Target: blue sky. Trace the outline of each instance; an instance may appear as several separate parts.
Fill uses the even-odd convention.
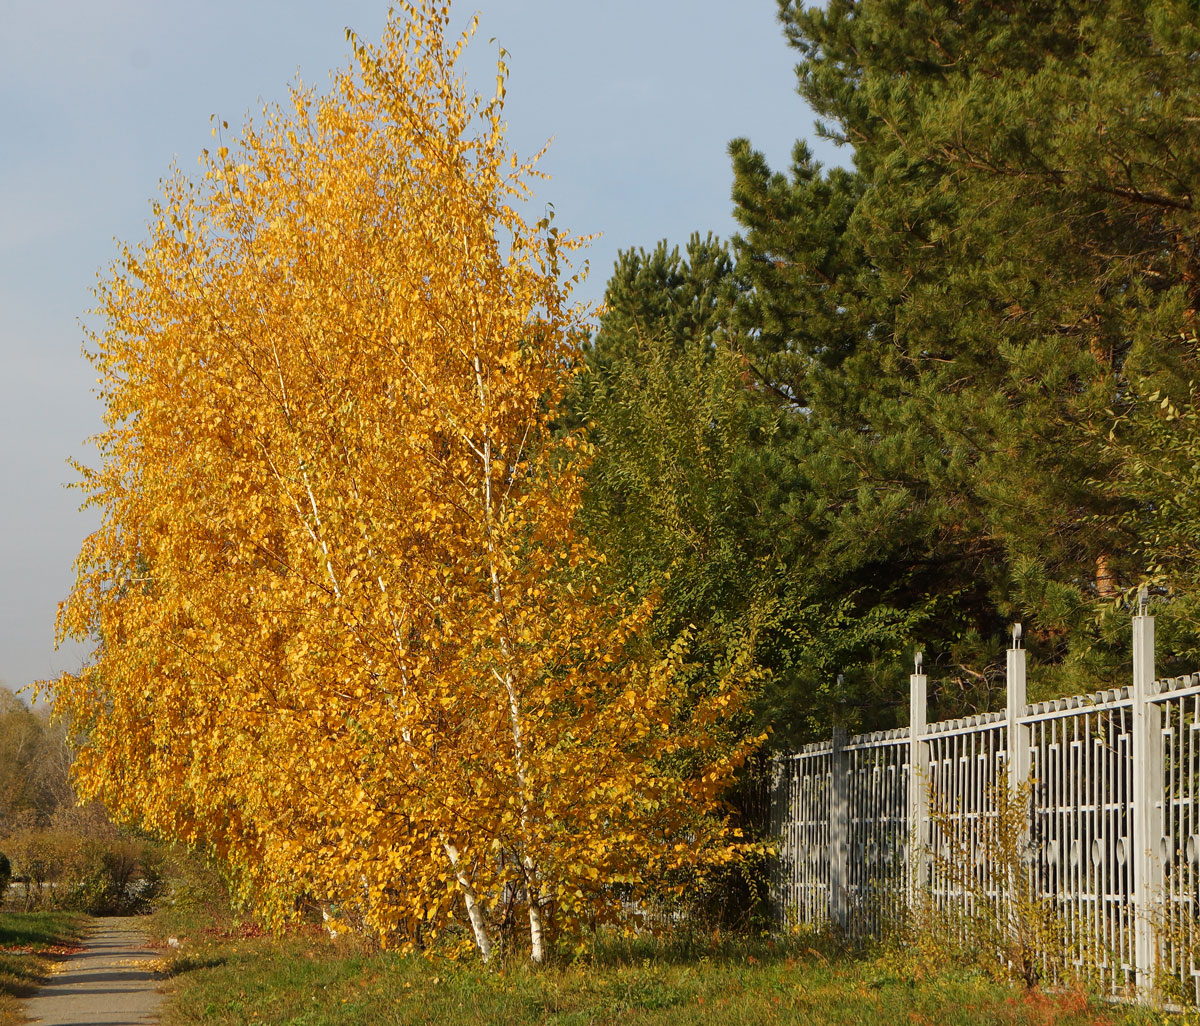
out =
[[[104,0],[0,0],[0,102],[7,118],[0,139],[0,680],[13,688],[81,666],[86,649],[53,646],[55,608],[71,588],[73,559],[98,516],[77,510],[81,496],[64,486],[75,477],[67,458],[90,459],[85,440],[101,426],[93,372],[80,353],[91,286],[116,253],[116,241],[141,239],[150,201],[174,159],[187,171],[210,140],[210,114],[237,125],[264,102],[282,99],[296,74],[320,88],[347,57],[346,25],[368,39],[378,39],[387,14],[386,2]],[[552,141],[537,202],[553,202],[560,226],[576,234],[601,234],[587,255],[592,272],[580,298],[598,301],[618,250],[669,240],[682,244],[693,231],[732,235],[728,141],[745,135],[782,170],[796,138],[813,138],[813,116],[794,91],[793,57],[775,20],[776,0],[609,0],[605,4],[557,0],[495,0],[473,4],[454,2],[453,21],[464,26],[477,9],[482,23],[466,60],[471,83],[483,93],[493,89],[496,46],[509,50],[508,138],[522,154]],[[848,162],[850,155],[817,140],[813,147],[824,162]]]

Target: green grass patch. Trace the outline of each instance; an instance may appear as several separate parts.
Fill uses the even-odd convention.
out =
[[[0,1026],[12,1026],[23,1021],[20,1000],[32,994],[49,973],[56,959],[76,949],[88,917],[74,911],[0,913]]]
[[[704,951],[651,941],[609,945],[572,962],[537,970],[519,962],[488,970],[471,960],[372,953],[352,939],[330,940],[313,932],[279,937],[247,936],[248,930],[185,937],[167,966],[174,974],[162,1024],[291,1024],[295,1026],[456,1026],[463,1023],[509,1026],[586,1026],[613,1023],[664,1026],[755,1026],[759,1024],[943,1026],[1145,1026],[1171,1021],[1147,1010],[1107,1005],[1082,992],[1047,993],[1010,988],[969,970],[925,971],[903,952],[865,956],[833,956],[814,949],[775,947],[767,943],[720,943]]]

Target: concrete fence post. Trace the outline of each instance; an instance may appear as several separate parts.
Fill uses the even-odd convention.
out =
[[[926,868],[928,835],[929,761],[927,744],[924,739],[927,725],[927,677],[923,672],[923,653],[917,651],[914,662],[914,672],[910,677],[910,715],[908,797],[908,841],[906,847],[906,870],[909,907],[916,906],[926,884]]]
[[[829,920],[835,934],[845,933],[848,925],[849,906],[847,889],[848,877],[848,776],[845,751],[846,737],[845,727],[838,723],[833,729],[832,750],[830,766],[829,833]]]
[[[1152,999],[1155,989],[1155,972],[1158,959],[1157,935],[1163,866],[1161,860],[1163,834],[1161,818],[1164,784],[1161,741],[1161,709],[1153,702],[1155,674],[1155,618],[1147,613],[1148,600],[1144,588],[1139,597],[1138,613],[1133,618],[1132,748],[1133,834],[1133,905],[1135,956],[1139,994],[1144,999]]]
[[[1022,625],[1018,623],[1013,625],[1011,646],[1007,652],[1006,693],[1007,762],[1008,782],[1011,794],[1015,795],[1018,788],[1028,780],[1030,773],[1030,746],[1029,729],[1021,723],[1021,718],[1025,713],[1027,704],[1026,663],[1026,651],[1023,646]]]

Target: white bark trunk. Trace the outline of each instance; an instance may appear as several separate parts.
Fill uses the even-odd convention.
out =
[[[527,857],[525,863],[527,878],[526,888],[527,892],[529,921],[530,925],[531,959],[535,964],[545,964],[545,930],[542,912],[540,891],[537,881],[537,870],[533,860]]]
[[[519,793],[521,838],[527,849],[522,853],[530,927],[531,961],[541,965],[545,958],[545,926],[542,913],[537,864],[528,851],[530,836],[530,797],[525,766],[525,752],[519,691],[512,671],[513,657],[506,630],[502,625],[499,641],[506,665],[504,674],[492,671],[504,686],[508,700],[515,772]],[[501,611],[503,624],[503,591],[496,565],[493,529],[495,514],[491,478],[492,442],[487,421],[487,398],[480,361],[477,355],[473,361],[479,400],[484,418],[484,437],[481,450],[476,450],[482,465],[484,497],[484,518],[493,604]]]
[[[478,900],[469,878],[460,867],[459,853],[454,845],[443,839],[443,847],[455,871],[457,881],[462,894],[477,947],[485,964],[489,961],[492,951],[492,945],[483,910]]]

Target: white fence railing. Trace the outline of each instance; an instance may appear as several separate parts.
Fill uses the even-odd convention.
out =
[[[1063,949],[1115,994],[1146,993],[1173,980],[1172,990],[1200,1003],[1200,675],[1161,680],[1154,678],[1154,619],[1143,611],[1134,620],[1132,686],[1035,704],[1025,702],[1025,655],[1018,628],[1008,653],[1007,711],[926,724],[926,682],[919,659],[911,681],[910,727],[852,737],[836,730],[833,739],[774,760],[771,824],[781,846],[773,888],[776,909],[784,922],[866,938],[877,935],[913,901],[970,915],[978,903],[1010,901],[997,879],[998,786],[1028,796],[1019,848],[1023,885],[1043,909],[1053,909]]]

